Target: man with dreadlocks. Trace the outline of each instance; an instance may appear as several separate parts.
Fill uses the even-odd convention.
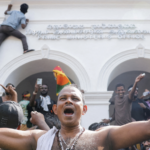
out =
[[[11,3],[10,5],[9,3],[7,10],[3,13],[6,15],[11,15],[6,19],[4,20],[0,27],[0,46],[4,40],[9,36],[14,36],[18,38],[22,41],[23,49],[24,49],[24,53],[26,53],[32,51],[33,51],[33,49],[29,50],[28,47],[27,41],[26,40],[26,36],[21,33],[21,32],[17,30],[17,28],[21,23],[21,26],[23,29],[26,28],[27,24],[28,24],[29,20],[25,18],[25,14],[26,14],[28,9],[28,5],[24,3],[20,7],[20,11],[10,11],[12,7]]]

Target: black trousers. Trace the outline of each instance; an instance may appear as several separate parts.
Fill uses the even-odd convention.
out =
[[[22,41],[22,43],[24,51],[27,50],[28,50],[28,44],[27,46],[26,36],[24,35],[19,31],[9,26],[3,25],[1,25],[0,28],[0,46],[4,40],[9,36],[13,36],[16,37]]]

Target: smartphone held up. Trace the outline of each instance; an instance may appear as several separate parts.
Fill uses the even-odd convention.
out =
[[[42,78],[37,78],[37,85],[42,85]]]

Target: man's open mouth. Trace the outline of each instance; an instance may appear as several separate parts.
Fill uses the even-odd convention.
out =
[[[70,108],[66,108],[64,111],[64,114],[67,116],[72,116],[74,114],[74,110]]]
[[[146,146],[146,148],[144,149],[149,150],[150,148],[150,146]]]

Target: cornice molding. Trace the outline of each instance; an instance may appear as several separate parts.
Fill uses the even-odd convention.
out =
[[[6,4],[7,5],[11,3],[11,0],[0,0],[0,4],[4,4],[5,5]]]
[[[141,6],[146,6],[150,3],[149,2],[148,0],[143,0],[141,3],[141,0],[26,0],[26,4],[27,3],[30,5],[41,5],[39,6],[45,5],[45,6],[49,5],[53,6],[54,5],[71,5],[90,6],[91,8],[91,5],[99,6],[106,5],[108,6],[109,5],[113,6],[120,5],[124,7],[125,6],[137,5],[136,6],[136,7]],[[25,1],[17,0],[12,0],[12,3],[16,5],[20,5],[19,4],[24,2]],[[2,0],[3,3],[4,0]]]
[[[119,21],[124,22],[132,22],[133,24],[133,21],[138,23],[139,22],[150,22],[150,19],[144,20],[146,19],[115,19],[109,18],[111,19],[107,18],[109,19],[86,19],[82,18],[84,19],[66,19],[62,20],[64,19],[60,19],[52,20],[54,19],[50,20],[52,19],[44,20],[40,20],[36,19],[38,20],[33,20],[31,19],[29,23],[45,23],[43,24],[48,23],[54,23],[52,24],[57,23],[69,23],[67,22],[74,23],[80,22],[82,23],[86,23],[84,24],[91,22],[96,22],[96,24],[98,24],[97,22],[103,22],[103,23],[112,21],[115,22],[121,22]],[[4,20],[5,17],[0,17],[0,20]]]
[[[88,105],[109,105],[109,99],[112,97],[113,91],[108,91],[104,92],[86,92],[84,96],[85,96],[85,103]]]

